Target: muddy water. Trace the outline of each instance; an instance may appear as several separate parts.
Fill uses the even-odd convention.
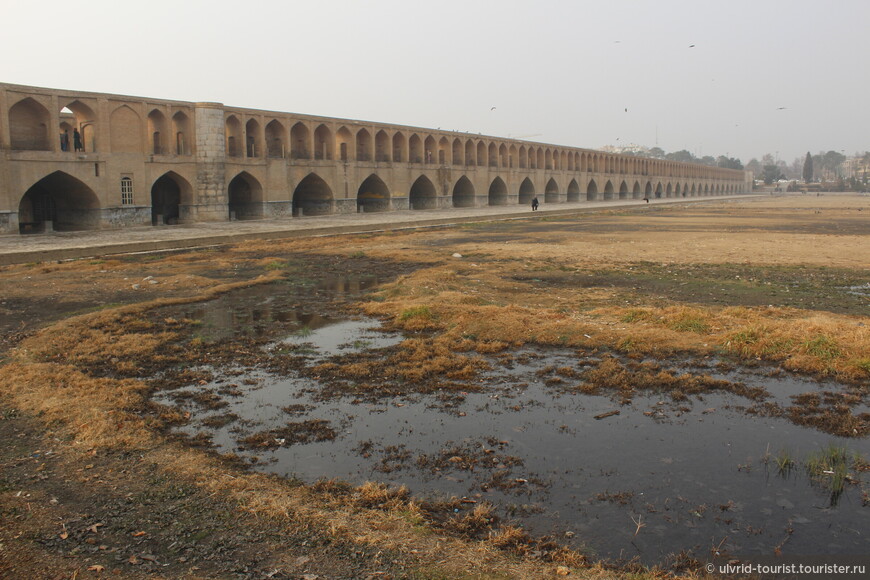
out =
[[[221,451],[241,454],[259,469],[312,482],[320,478],[340,478],[356,484],[369,480],[408,485],[418,496],[438,498],[455,495],[495,503],[501,516],[515,519],[535,534],[555,534],[564,542],[606,559],[636,558],[651,565],[685,549],[699,559],[709,557],[713,548],[736,555],[770,555],[778,548],[785,554],[865,554],[870,552],[870,507],[862,506],[861,484],[848,484],[839,496],[808,478],[801,462],[831,442],[870,457],[868,439],[843,439],[792,424],[785,419],[746,414],[752,402],[730,393],[709,394],[676,403],[661,395],[635,396],[631,405],[621,405],[609,397],[578,394],[572,387],[578,379],[560,380],[546,369],[571,368],[579,372],[591,361],[570,350],[526,351],[491,361],[479,392],[423,395],[364,401],[348,397],[323,399],[321,385],[303,377],[274,377],[265,372],[229,373],[213,383],[159,394],[162,403],[176,404],[191,412],[195,420],[181,430],[191,435],[206,433]],[[297,329],[268,348],[295,347],[311,365],[362,350],[387,349],[403,338],[379,332],[377,320],[316,320],[295,313]],[[727,370],[708,360],[694,371],[768,390],[771,400],[788,405],[791,395],[837,388],[787,376],[768,376],[754,370]],[[270,446],[251,449],[241,442],[252,434],[319,419],[331,429],[328,435],[304,438],[305,443],[276,437]],[[264,294],[244,308],[224,302],[205,305],[202,316],[251,320],[256,309],[268,310],[267,320],[282,311]],[[219,409],[199,407],[183,390],[214,390],[227,404]],[[787,453],[797,462],[795,468],[781,472],[774,459]],[[594,418],[618,410],[619,414]]]

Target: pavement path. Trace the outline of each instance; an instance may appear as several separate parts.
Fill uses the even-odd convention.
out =
[[[455,208],[436,210],[405,210],[373,213],[339,214],[294,218],[199,223],[170,226],[139,226],[108,230],[97,230],[24,235],[14,234],[0,235],[0,265],[82,258],[103,255],[212,246],[257,239],[276,239],[403,229],[482,221],[493,221],[585,213],[616,208],[744,199],[751,196],[745,194],[729,196],[651,199],[648,205],[644,200],[620,200],[542,204],[538,211],[533,212],[526,205]]]

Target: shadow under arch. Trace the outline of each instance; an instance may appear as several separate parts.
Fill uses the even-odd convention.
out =
[[[567,202],[580,202],[580,188],[578,183],[577,183],[576,179],[572,179],[568,186],[567,191]]]
[[[491,184],[488,193],[488,205],[492,206],[501,205],[508,205],[508,196],[507,187],[503,180],[499,177],[496,177]]]
[[[409,193],[409,205],[412,210],[416,210],[437,209],[437,192],[435,186],[425,175],[421,175],[413,184]]]
[[[597,184],[594,179],[589,182],[587,186],[587,201],[593,201],[597,198],[598,192]]]
[[[333,194],[327,183],[315,173],[309,173],[295,188],[292,199],[292,211],[294,216],[328,215],[334,212]]]
[[[533,182],[528,177],[523,180],[520,186],[518,194],[518,203],[522,205],[529,205],[535,196],[535,188]]]
[[[453,189],[452,197],[453,207],[474,207],[475,197],[474,187],[470,180],[465,176],[463,174],[456,183]]]
[[[173,225],[179,222],[180,205],[188,205],[192,203],[192,187],[184,178],[171,171],[164,174],[155,181],[151,188],[151,225]]]
[[[83,182],[62,171],[55,171],[33,184],[24,194],[18,204],[19,233],[39,233],[53,231],[68,231],[98,229],[101,221],[100,206],[99,199],[93,190]]]
[[[357,211],[366,213],[371,212],[380,212],[389,211],[390,207],[390,193],[389,189],[382,179],[375,174],[371,174],[360,186],[357,195]]]
[[[231,220],[259,219],[263,217],[263,188],[257,179],[247,172],[243,171],[234,177],[229,183],[227,193],[229,215]]]
[[[544,202],[547,203],[554,203],[559,201],[559,188],[557,182],[552,177],[547,183],[545,187]]]

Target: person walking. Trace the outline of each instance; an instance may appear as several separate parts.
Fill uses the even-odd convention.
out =
[[[84,151],[84,148],[82,143],[81,136],[78,129],[74,129],[73,134],[73,138],[74,148],[75,152]]]
[[[534,197],[531,202],[532,211],[537,211],[539,204],[538,198]]]

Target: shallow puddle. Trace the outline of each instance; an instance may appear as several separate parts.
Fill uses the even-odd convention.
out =
[[[867,438],[839,438],[774,417],[744,411],[757,403],[727,391],[675,401],[664,393],[636,392],[628,405],[608,395],[580,394],[576,376],[597,359],[569,350],[524,351],[488,359],[491,366],[466,392],[425,394],[365,400],[322,395],[323,385],[302,376],[276,377],[264,371],[238,373],[229,368],[213,383],[158,393],[158,400],[190,411],[194,420],[180,431],[192,436],[206,434],[221,452],[234,452],[245,457],[259,469],[312,482],[322,478],[338,478],[357,484],[370,480],[406,485],[418,496],[437,498],[456,496],[495,504],[501,517],[514,518],[534,534],[552,534],[594,556],[609,559],[638,558],[646,564],[662,563],[668,555],[687,550],[696,558],[709,558],[713,549],[738,555],[805,554],[864,554],[870,552],[870,508],[861,504],[866,482],[847,483],[839,495],[809,477],[803,465],[809,456],[832,443],[870,457]],[[389,349],[404,338],[379,331],[377,320],[304,321],[304,329],[268,346],[274,351],[292,350],[310,366],[354,352]],[[769,401],[788,406],[793,395],[840,388],[783,375],[768,376],[755,369],[735,369],[708,360],[692,371],[766,390]],[[227,403],[221,407],[200,405],[189,396],[192,391],[210,391]],[[691,372],[687,365],[657,363],[678,373]],[[791,458],[795,464],[781,471],[776,461]]]

